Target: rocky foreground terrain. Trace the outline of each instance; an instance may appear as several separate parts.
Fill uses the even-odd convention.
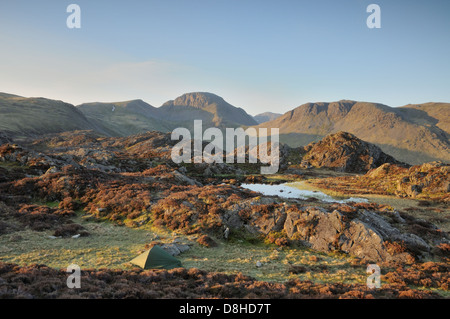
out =
[[[90,231],[73,220],[77,217],[87,220],[133,228],[151,227],[173,231],[180,235],[196,238],[196,244],[213,248],[218,245],[231,245],[233,240],[264,243],[282,249],[289,247],[302,247],[325,254],[340,254],[354,258],[354,267],[365,267],[370,263],[382,264],[389,270],[382,275],[387,284],[380,290],[370,292],[364,284],[330,283],[325,284],[293,280],[283,283],[262,282],[242,274],[228,275],[195,269],[179,269],[168,271],[94,269],[82,271],[88,283],[77,295],[83,297],[130,298],[147,297],[216,297],[223,298],[257,297],[280,298],[304,297],[409,298],[438,298],[443,296],[429,289],[434,288],[444,292],[449,290],[450,234],[428,220],[421,219],[395,207],[373,203],[329,203],[262,195],[239,187],[242,182],[275,182],[254,174],[256,165],[200,164],[175,165],[170,158],[171,147],[176,143],[165,133],[151,132],[125,137],[104,137],[92,131],[77,131],[49,135],[35,139],[23,140],[18,144],[5,136],[0,138],[0,237],[8,236],[16,242],[22,240],[15,233],[26,228],[34,232],[51,232],[54,237],[91,236]],[[430,205],[439,204],[446,211],[449,197],[448,179],[449,165],[438,163],[409,167],[381,152],[378,148],[345,133],[339,133],[303,149],[284,148],[279,182],[288,177],[304,178],[311,166],[331,168],[345,173],[368,172],[361,176],[354,175],[314,180],[318,185],[330,188],[359,190],[361,194],[379,192],[383,194],[412,197],[426,195]],[[74,296],[75,292],[64,287],[64,272],[43,265],[13,264],[3,261],[0,256],[0,297],[50,298]],[[291,273],[302,272],[301,267],[292,264]],[[323,145],[327,145],[328,152],[323,152]]]

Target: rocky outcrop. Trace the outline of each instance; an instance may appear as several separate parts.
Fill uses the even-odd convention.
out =
[[[202,184],[193,179],[190,178],[183,174],[183,173],[179,171],[175,171],[172,173],[176,181],[177,181],[185,185],[193,185],[202,186]]]
[[[16,164],[18,166],[22,166],[43,173],[53,166],[60,167],[66,165],[66,162],[56,159],[50,157],[42,153],[37,152],[20,146],[15,144],[11,144],[7,143],[0,146],[0,162],[7,162]]]
[[[429,253],[431,247],[422,239],[412,234],[403,233],[398,229],[394,227],[376,213],[365,210],[358,212],[357,216],[351,220],[344,214],[337,210],[331,212],[318,208],[310,207],[298,212],[292,212],[287,215],[284,228],[289,238],[294,239],[301,240],[313,249],[325,252],[336,250],[344,252],[354,256],[374,261],[401,261],[405,262],[412,257],[409,252],[397,252],[393,254],[389,250],[388,242],[394,242],[403,243],[410,252],[414,252],[416,255]]]
[[[350,214],[337,210],[328,210],[324,208],[311,206],[303,207],[297,205],[275,204],[275,199],[261,198],[256,200],[252,199],[236,205],[222,216],[223,223],[232,229],[238,229],[245,230],[253,234],[260,234],[265,236],[272,232],[284,232],[289,240],[300,243],[315,250],[325,252],[338,251],[370,261],[389,261],[410,262],[417,258],[421,259],[429,254],[431,250],[431,244],[415,234],[405,231],[395,223],[406,223],[398,214],[393,213],[389,216],[384,216],[380,213],[364,209],[356,210]],[[247,205],[252,205],[251,214],[245,214]],[[446,243],[450,243],[445,234],[439,239]]]
[[[371,183],[378,180],[377,188],[389,190],[389,188],[393,189],[394,194],[401,197],[406,197],[427,199],[432,198],[438,199],[440,197],[444,199],[450,197],[450,181],[449,177],[450,169],[450,165],[438,161],[410,167],[410,168],[401,167],[397,165],[385,164],[376,169],[370,171],[362,178],[361,182]]]
[[[76,132],[68,132],[46,136],[34,141],[30,148],[44,149],[47,156],[55,159],[59,166],[69,165],[80,166],[93,170],[109,173],[134,172],[152,167],[158,165],[155,163],[167,162],[170,158],[171,147],[177,142],[170,140],[170,134],[155,132],[148,132],[121,138],[106,138],[98,135],[91,131],[78,131]]]
[[[432,194],[441,193],[450,193],[450,187],[449,177],[450,169],[450,165],[439,162],[432,162],[430,163],[426,163],[422,165],[412,167],[407,171],[407,175],[403,177],[399,180],[397,189],[400,194],[403,193],[410,197],[415,197],[424,192]]]
[[[383,152],[378,146],[366,142],[347,132],[339,132],[327,136],[319,142],[310,144],[305,147],[306,154],[303,158],[303,165],[328,168],[343,172],[364,173],[385,163],[403,164]]]

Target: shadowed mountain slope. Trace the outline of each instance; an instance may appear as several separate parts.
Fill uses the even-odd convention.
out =
[[[160,117],[158,109],[141,100],[132,100],[132,101],[105,103],[87,103],[76,106],[91,122],[96,124],[112,136],[125,136],[139,133],[147,131],[159,131],[166,132],[171,130],[172,125]]]
[[[0,131],[12,138],[33,137],[48,133],[55,133],[74,130],[95,130],[99,132],[104,133],[102,129],[89,121],[77,108],[70,104],[64,102],[42,98],[27,98],[9,94],[0,93]]]
[[[320,139],[328,134],[344,131],[351,133],[368,142],[376,144],[385,152],[402,161],[414,164],[434,160],[450,161],[450,150],[448,116],[449,104],[427,104],[423,107],[417,106],[412,107],[394,108],[381,104],[343,100],[338,102],[326,103],[308,103],[300,106],[293,110],[286,113],[278,119],[258,125],[258,127],[276,127],[280,129],[281,140],[292,146],[304,145]]]

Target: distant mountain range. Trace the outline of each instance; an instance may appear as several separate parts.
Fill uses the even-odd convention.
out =
[[[194,119],[202,119],[204,127],[217,127],[222,128],[231,127],[250,126],[259,124],[241,108],[235,107],[228,103],[223,98],[210,93],[195,92],[186,94],[165,103],[160,107],[155,107],[141,100],[134,100],[122,102],[100,103],[87,103],[76,106],[63,102],[41,98],[26,98],[0,92],[0,130],[12,137],[30,137],[42,134],[76,130],[93,130],[111,136],[126,136],[142,132],[155,130],[166,132],[170,131],[177,127],[192,127]]]
[[[344,131],[351,133],[363,140],[377,145],[386,153],[404,162],[415,164],[437,160],[450,161],[450,103],[428,103],[394,108],[383,104],[343,100],[338,102],[326,103],[310,103],[304,104],[286,113],[282,116],[274,120],[260,124],[256,127],[277,127],[280,131],[280,141],[292,146],[302,146],[314,141],[318,141],[328,134]]]
[[[168,101],[158,108],[152,106],[141,100],[135,100],[126,102],[112,103],[89,103],[76,106],[91,122],[96,124],[113,135],[125,136],[149,130],[170,131],[177,127],[185,127],[191,129],[193,125],[193,121],[197,119],[203,120],[203,127],[217,127],[222,128],[231,127],[250,126],[258,124],[253,118],[242,109],[233,106],[220,97],[210,93],[195,92],[182,95],[174,100]]]
[[[386,153],[404,162],[415,164],[436,160],[450,161],[450,103],[433,103],[410,105],[395,108],[381,104],[346,100],[328,103],[310,103],[304,104],[282,115],[268,112],[252,117],[244,109],[233,106],[217,95],[203,92],[187,93],[156,108],[141,100],[106,103],[87,103],[76,106],[64,102],[41,98],[26,98],[0,92],[0,132],[11,138],[35,137],[43,134],[77,130],[92,130],[108,136],[124,136],[152,130],[169,132],[178,127],[192,128],[194,119],[202,119],[204,128],[213,126],[221,128],[231,127],[280,128],[280,141],[294,147],[303,146],[321,139],[326,135],[342,131],[349,132],[366,141],[377,145]]]
[[[269,112],[265,112],[254,116],[253,118],[260,124],[274,120],[282,116],[282,114]]]

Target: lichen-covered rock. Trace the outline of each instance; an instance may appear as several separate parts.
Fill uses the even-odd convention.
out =
[[[366,210],[360,210],[353,214],[344,213],[338,210],[330,211],[324,208],[311,206],[301,207],[294,205],[287,207],[283,205],[274,205],[269,208],[262,206],[253,206],[251,214],[243,213],[246,209],[230,211],[226,214],[227,218],[222,219],[226,227],[244,229],[254,234],[260,234],[265,236],[272,232],[284,231],[289,240],[296,241],[316,250],[324,252],[340,251],[354,256],[372,261],[393,261],[412,262],[416,257],[420,259],[430,253],[431,247],[425,240],[418,236],[400,229],[391,224],[390,219],[383,217],[377,212]],[[393,220],[403,220],[400,216]]]
[[[406,261],[412,257],[408,253],[400,252],[393,255],[389,250],[385,242],[400,242],[405,244],[408,249],[418,255],[426,253],[430,251],[430,246],[422,239],[412,234],[406,234],[391,225],[375,212],[365,211],[360,212],[352,219],[337,210],[331,212],[321,209],[308,207],[299,212],[292,212],[287,215],[286,221],[284,226],[287,236],[291,239],[296,239],[308,244],[312,248],[320,251],[329,252],[335,250],[341,251],[357,257],[364,258],[375,261],[385,261],[398,260]]]

